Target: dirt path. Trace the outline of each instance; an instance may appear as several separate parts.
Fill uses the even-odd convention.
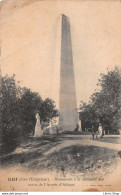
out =
[[[90,136],[86,136],[88,137],[85,139],[78,135],[77,138],[81,137],[80,138],[80,140],[75,140],[77,139],[73,140],[63,140],[60,144],[56,146],[51,148],[51,149],[44,153],[44,155],[48,155],[56,151],[57,151],[57,152],[63,148],[68,147],[74,145],[83,145],[83,146],[87,145],[90,146],[88,145],[94,146],[105,147],[109,149],[112,149],[121,150],[121,144],[110,143],[102,142],[94,140],[92,140],[91,141]]]
[[[51,136],[51,138],[46,136],[41,139],[35,139],[31,138],[22,144],[11,153],[7,155],[2,157],[2,170],[5,171],[7,167],[12,173],[19,171],[20,172],[28,172],[32,171],[32,174],[50,172],[54,170],[54,174],[59,175],[63,174],[62,170],[64,166],[64,174],[84,174],[89,176],[93,175],[101,175],[102,177],[108,174],[111,174],[116,171],[117,167],[121,167],[121,159],[118,153],[121,149],[121,145],[120,142],[121,136],[115,136],[117,135],[109,136],[111,135],[106,136],[102,139],[96,140],[92,140],[92,135],[65,135],[63,134],[59,136]]]

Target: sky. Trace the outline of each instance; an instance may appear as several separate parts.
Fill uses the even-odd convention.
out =
[[[37,92],[44,98],[49,97],[54,99],[58,108],[59,96],[59,83],[60,53],[60,42],[61,38],[60,33],[61,14],[65,14],[70,19],[73,57],[76,88],[77,104],[79,107],[80,101],[84,101],[88,102],[91,95],[97,87],[96,84],[97,84],[100,73],[106,73],[107,69],[113,69],[116,65],[121,66],[121,5],[120,1],[103,1],[99,0],[97,1],[85,0],[87,1],[79,0],[53,0],[49,1],[33,0],[10,0],[1,2],[1,14],[0,18],[1,28],[0,36],[1,48],[1,68],[3,76],[7,73],[9,75],[16,74],[16,80],[20,81],[20,85],[28,87]]]

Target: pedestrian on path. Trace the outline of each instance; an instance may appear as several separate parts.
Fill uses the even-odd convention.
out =
[[[92,124],[92,139],[94,140],[95,139],[95,135],[94,126]]]

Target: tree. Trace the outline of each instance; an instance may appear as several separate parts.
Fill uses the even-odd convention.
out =
[[[13,148],[15,144],[15,140],[19,135],[20,130],[18,124],[20,123],[20,119],[18,115],[18,106],[20,90],[21,89],[16,86],[15,77],[15,75],[14,75],[10,77],[7,75],[3,77],[1,77],[1,86],[0,103],[0,114],[1,112],[0,119],[0,132],[1,142],[7,144],[7,148],[8,146],[12,148]]]
[[[98,118],[106,130],[107,129],[111,131],[115,130],[119,128],[118,122],[120,119],[121,100],[121,72],[120,68],[116,67],[114,68],[116,69],[109,71],[108,69],[107,74],[101,74],[97,86],[101,87],[100,88],[100,90],[92,94],[91,99],[90,97],[90,102],[88,106],[83,106],[83,108],[86,113],[91,112],[89,113],[94,113],[92,118],[95,120]],[[96,115],[96,118],[95,117]]]
[[[46,98],[42,103],[39,109],[39,112],[41,121],[46,122],[47,121],[48,122],[53,118],[58,116],[58,110],[56,108],[55,102],[51,99],[50,98]]]
[[[4,128],[4,132],[6,132],[7,134],[8,130],[9,130],[13,128],[15,123],[16,122],[18,118],[17,117],[17,104],[19,100],[17,96],[17,95],[19,91],[17,87],[16,88],[15,78],[14,80],[15,75],[11,76],[13,77],[8,77],[8,75],[5,75],[7,76],[1,78],[1,100],[0,102],[1,106],[0,104],[1,112],[1,126],[3,130]]]
[[[43,102],[43,101],[39,94],[35,92],[33,92],[29,89],[27,88],[23,88],[22,91],[20,100],[18,105],[18,109],[19,115],[21,119],[21,124],[23,131],[24,134],[27,134],[33,132],[34,130],[35,125],[36,121],[35,116],[36,114],[39,110]]]
[[[38,93],[33,92],[29,89],[25,88],[23,88],[23,95],[21,97],[19,104],[19,113],[21,117],[21,120],[23,125],[24,133],[29,133],[34,132],[34,129],[36,121],[35,116],[37,112],[39,112],[41,123],[44,122],[49,122],[54,117],[56,117],[58,112],[55,105],[55,102],[49,98],[47,98],[44,100],[42,100],[42,99]]]
[[[57,116],[58,112],[55,105],[54,101],[49,98],[44,99],[43,101],[42,99],[38,93],[34,92],[27,88],[21,88],[15,80],[15,75],[14,75],[10,77],[7,75],[3,77],[1,77],[1,81],[0,106],[1,111],[0,120],[0,134],[1,140],[3,144],[6,143],[9,147],[13,144],[15,147],[15,142],[25,135],[29,135],[30,133],[34,131],[34,129],[36,121],[35,116],[38,111],[41,119],[41,123],[43,121],[48,121],[54,117]]]

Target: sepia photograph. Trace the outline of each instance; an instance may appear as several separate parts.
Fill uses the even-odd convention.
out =
[[[0,191],[23,192],[65,192],[98,192],[109,191],[107,192],[121,191],[121,2],[118,0],[4,0],[0,2]]]

